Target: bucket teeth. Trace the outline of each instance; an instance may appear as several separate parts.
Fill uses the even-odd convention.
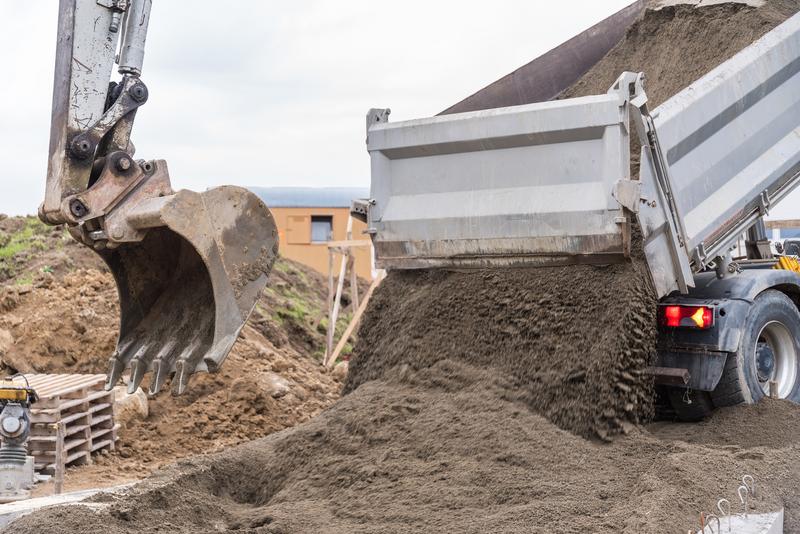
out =
[[[147,365],[143,360],[136,358],[130,364],[131,372],[127,390],[128,394],[134,394],[140,385],[147,370]]]
[[[192,371],[189,362],[186,360],[179,360],[176,364],[176,371],[172,383],[172,394],[176,396],[181,395],[185,392]]]
[[[155,395],[160,391],[170,373],[168,365],[160,358],[156,358],[152,364],[153,374],[149,388],[149,395]]]
[[[175,340],[169,340],[159,352],[153,361],[151,366],[153,374],[150,384],[149,392],[152,396],[160,391],[170,374],[172,365],[178,353],[176,349],[177,344]]]
[[[107,376],[107,380],[105,386],[105,390],[108,391],[112,390],[124,371],[125,365],[123,361],[119,358],[119,354],[115,353],[109,360],[109,366]]]

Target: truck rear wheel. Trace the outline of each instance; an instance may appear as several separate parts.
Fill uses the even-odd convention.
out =
[[[770,393],[770,381],[776,384],[778,397],[800,403],[800,313],[790,298],[777,290],[767,290],[756,298],[748,316],[741,337],[738,351],[728,357],[723,375],[716,389],[710,394],[715,406],[728,406],[740,404],[754,404]]]

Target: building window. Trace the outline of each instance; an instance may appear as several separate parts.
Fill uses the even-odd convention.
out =
[[[311,216],[311,243],[320,243],[332,240],[333,234],[333,230],[332,226],[333,220],[333,216]]]

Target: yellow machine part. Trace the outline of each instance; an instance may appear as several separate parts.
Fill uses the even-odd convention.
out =
[[[29,398],[31,397],[32,390],[28,387],[8,380],[0,381],[0,400],[20,402],[29,402]]]
[[[777,263],[773,267],[772,269],[793,271],[794,272],[800,274],[800,262],[797,258],[793,257],[784,256],[779,258]]]

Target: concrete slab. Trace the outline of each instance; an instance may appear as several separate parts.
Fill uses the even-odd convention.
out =
[[[125,489],[133,485],[134,483],[104,488],[96,488],[37,498],[0,505],[0,529],[3,529],[15,520],[36,510],[52,506],[80,504],[94,508],[101,508],[109,504],[103,503],[85,503],[81,501],[102,492],[111,493],[119,493]]]
[[[737,534],[783,534],[784,510],[782,509],[778,512],[763,514],[748,514],[747,518],[739,514],[728,517],[728,516],[721,518],[721,528],[723,533],[729,532]],[[702,531],[698,531],[698,534],[718,534],[716,527],[716,520],[710,525],[709,525]],[[730,530],[728,527],[730,519]]]

